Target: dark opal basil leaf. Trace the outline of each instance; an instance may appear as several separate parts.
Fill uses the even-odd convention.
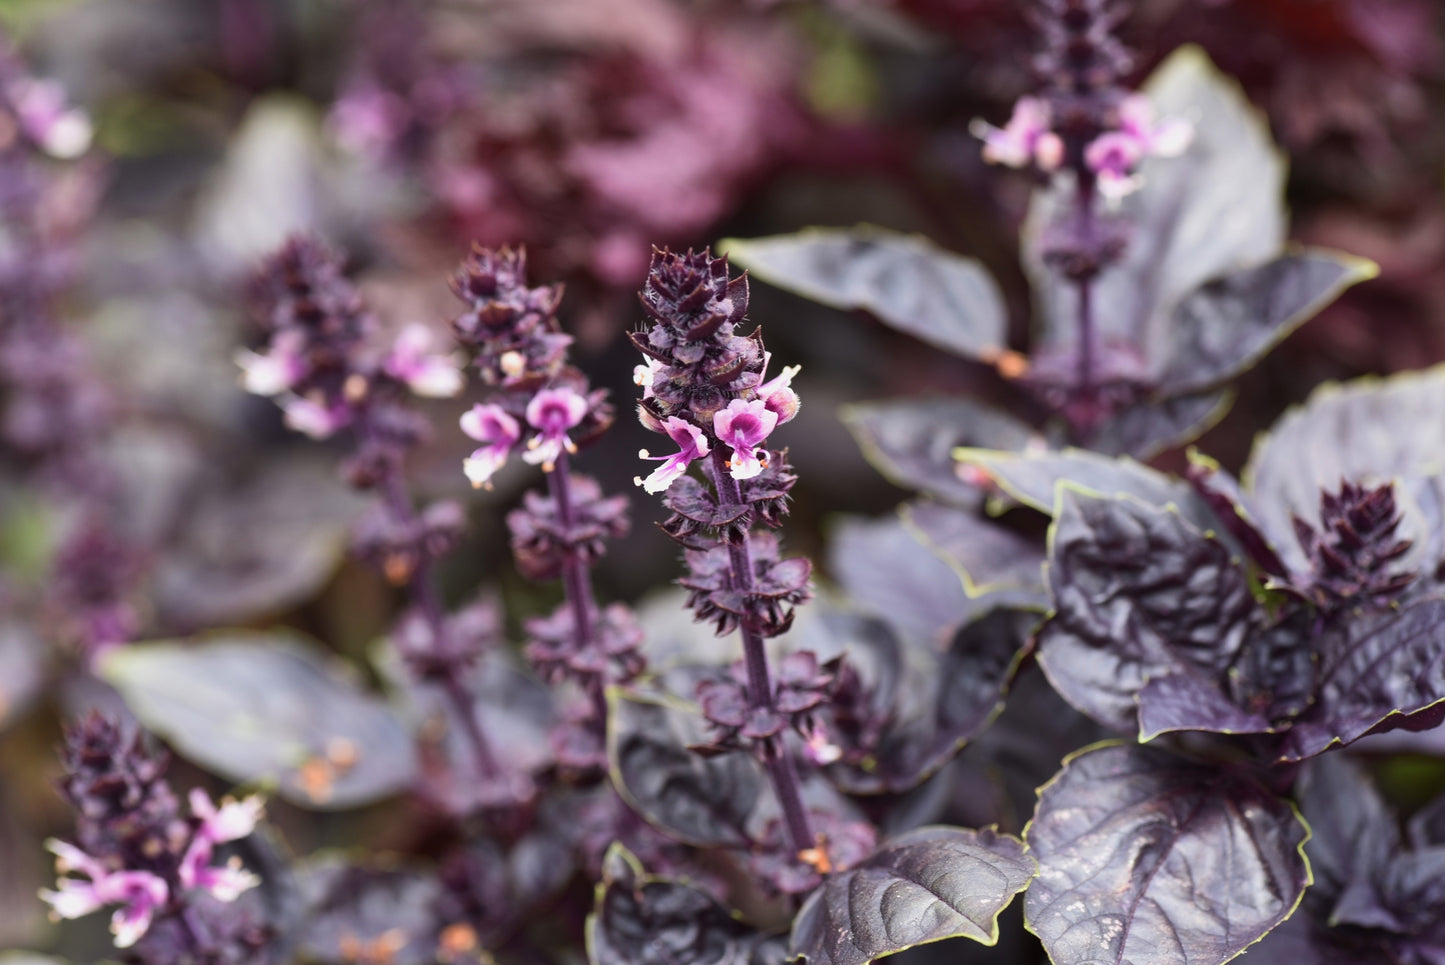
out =
[[[998,942],[998,915],[1028,886],[1036,868],[1019,840],[987,828],[977,831],[942,826],[920,828],[892,840],[859,865],[830,876],[805,903],[793,924],[792,953],[811,965],[865,965],[879,957],[949,938],[966,937],[990,946]]]
[[[914,788],[955,756],[969,741],[984,732],[1003,708],[1006,692],[1027,650],[1029,637],[1041,618],[1036,611],[1001,606],[958,627],[946,651],[916,650],[905,654],[906,667],[896,686],[879,708],[888,722],[870,759],[856,766],[834,765],[828,775],[837,788],[852,794],[901,793]]]
[[[1096,497],[1061,486],[1058,514],[1051,529],[1048,575],[1055,610],[1038,635],[1039,662],[1056,688],[1069,702],[1105,725],[1132,732],[1137,725],[1137,697],[1150,679],[1180,672],[1221,679],[1236,657],[1252,627],[1256,605],[1246,578],[1223,543],[1199,531],[1172,509],[1160,509],[1132,498]]]
[[[595,908],[585,924],[589,965],[780,965],[784,960],[780,939],[749,928],[707,894],[685,883],[647,875],[636,858],[619,844],[612,845],[604,859],[602,881],[598,886]]]
[[[1303,571],[1307,561],[1293,536],[1292,515],[1314,523],[1319,517],[1321,490],[1339,491],[1341,480],[1375,486],[1394,480],[1402,519],[1398,533],[1416,543],[1403,565],[1430,571],[1445,560],[1445,484],[1441,481],[1440,440],[1445,439],[1445,365],[1429,369],[1383,378],[1370,378],[1318,388],[1303,406],[1289,411],[1255,446],[1243,475],[1245,489],[1251,492],[1260,523],[1293,571]]]
[[[349,525],[366,503],[337,479],[334,467],[284,461],[242,486],[212,491],[184,517],[186,525],[173,550],[159,559],[155,579],[157,605],[164,624],[184,632],[278,613],[313,597],[331,576],[347,548]]]
[[[1052,515],[1055,510],[1058,483],[1066,481],[1074,488],[1104,495],[1129,495],[1156,507],[1175,506],[1184,517],[1202,529],[1210,529],[1218,524],[1212,512],[1187,484],[1127,457],[1112,457],[1080,449],[1067,448],[1062,450],[1036,453],[1014,453],[969,449],[956,450],[955,456],[963,465],[980,468],[1009,497],[1037,511]]]
[[[1174,311],[1168,334],[1165,365],[1159,379],[1162,394],[1179,395],[1211,389],[1232,379],[1262,358],[1275,344],[1334,299],[1347,287],[1376,276],[1378,269],[1372,262],[1335,252],[1317,249],[1288,252],[1258,267],[1244,269],[1209,282],[1186,296]]]
[[[1148,398],[1117,413],[1102,423],[1088,438],[1089,448],[1105,455],[1126,455],[1141,459],[1148,459],[1160,452],[1192,441],[1215,424],[1228,410],[1233,400],[1232,390],[1222,389],[1201,393],[1168,397]]]
[[[1040,938],[1055,965],[1183,963],[1210,965],[1226,962],[1291,915],[1311,878],[1301,848],[1309,832],[1290,805],[1251,780],[1152,747],[1115,744],[1092,748],[1068,759],[1059,774],[1040,790],[1037,810],[1024,835],[1040,870],[1025,899],[1026,925]]]
[[[1150,678],[1138,694],[1138,711],[1139,739],[1146,742],[1164,733],[1178,731],[1201,731],[1226,734],[1256,734],[1272,732],[1275,728],[1269,718],[1260,713],[1241,708],[1231,701],[1219,688],[1211,678],[1188,672],[1178,672]]]
[[[1141,188],[1123,201],[1121,215],[1132,226],[1123,262],[1097,278],[1091,293],[1101,342],[1143,346],[1147,371],[1158,371],[1176,305],[1205,282],[1275,258],[1282,246],[1288,222],[1283,202],[1285,157],[1271,142],[1267,123],[1235,81],[1220,73],[1199,48],[1186,47],[1173,54],[1146,83],[1145,90],[1160,117],[1187,120],[1195,130],[1192,144],[1181,157],[1149,159],[1140,166]],[[1025,261],[1043,297],[1046,343],[1069,345],[1074,339],[1077,293],[1059,275],[1041,263],[1039,233],[1061,206],[1070,203],[1071,193],[1059,189],[1036,197],[1025,241]]]
[[[901,509],[902,517],[924,543],[942,558],[961,578],[970,596],[1003,591],[1017,591],[1018,600],[1044,605],[1048,602],[1042,571],[1044,548],[1040,541],[1023,536],[997,523],[981,518],[976,512],[931,502],[920,501],[906,504]]]
[[[746,846],[750,840],[746,829],[760,795],[762,779],[759,765],[750,754],[736,753],[707,758],[688,749],[688,745],[704,743],[710,738],[705,721],[693,708],[674,700],[653,699],[617,691],[609,693],[608,751],[615,784],[632,807],[650,822],[681,841],[700,846]]]
[[[295,634],[222,631],[194,643],[164,642],[135,645],[114,651],[103,659],[99,673],[117,689],[140,721],[170,743],[184,757],[235,782],[277,780],[279,795],[300,806],[321,809],[351,808],[401,791],[412,783],[418,773],[413,741],[396,714],[383,700],[363,690],[353,678]]]
[[[1445,702],[1445,600],[1427,600],[1396,612],[1362,615],[1342,623],[1324,637],[1314,705],[1289,731],[1280,757],[1284,760],[1303,760],[1338,744],[1348,744],[1367,734],[1409,725],[1409,716],[1419,714]]]
[[[908,646],[935,651],[941,650],[953,628],[975,611],[977,604],[970,600],[956,572],[921,543],[913,531],[895,514],[875,519],[845,517],[834,526],[829,551],[829,567],[851,605],[886,622]]]
[[[19,717],[39,694],[44,685],[48,671],[46,647],[28,626],[17,621],[0,622],[0,730]]]
[[[329,963],[383,960],[396,965],[427,965],[436,961],[439,931],[447,924],[438,918],[437,905],[443,891],[435,876],[399,866],[353,864],[338,856],[329,856],[305,861],[298,869],[300,896],[306,908],[298,946],[307,961]]]
[[[1008,415],[970,399],[906,399],[859,403],[843,407],[839,414],[874,467],[896,485],[921,491],[957,505],[974,506],[981,500],[979,487],[959,477],[959,467],[951,455],[956,447],[967,446],[1009,451],[1022,448],[1033,435],[1028,426]]]
[[[1380,936],[1332,932],[1313,920],[1305,906],[1234,961],[1240,965],[1362,965],[1366,963],[1389,962],[1392,950]],[[1337,942],[1330,940],[1336,937],[1342,940]]]
[[[1341,754],[1332,754],[1313,759],[1303,770],[1294,791],[1302,814],[1311,829],[1311,838],[1306,849],[1316,879],[1310,899],[1323,901],[1333,906],[1356,880],[1368,879],[1378,870],[1384,868],[1402,843],[1396,820],[1358,763]]]
[[[999,290],[988,272],[977,262],[940,249],[922,237],[901,234],[865,224],[851,229],[810,229],[796,234],[754,239],[727,239],[720,243],[732,261],[772,285],[835,308],[867,310],[884,323],[952,353],[988,361],[998,357],[1006,348],[1007,315]]]

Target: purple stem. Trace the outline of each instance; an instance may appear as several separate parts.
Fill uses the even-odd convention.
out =
[[[1095,341],[1092,287],[1093,275],[1078,278],[1078,328],[1079,346],[1077,380],[1077,390],[1086,398],[1092,393],[1094,377],[1094,355]],[[1077,173],[1076,207],[1078,230],[1086,244],[1091,244],[1095,229],[1094,214],[1096,179],[1093,172],[1082,166]]]
[[[573,616],[573,638],[577,652],[588,652],[595,646],[593,617],[595,602],[590,579],[590,570],[571,542],[571,534],[576,524],[575,511],[571,498],[569,455],[564,451],[556,460],[552,471],[548,475],[549,490],[557,505],[558,518],[568,536],[562,567],[562,578],[565,598]],[[604,687],[605,681],[598,677],[589,681],[587,688],[598,728],[605,731],[607,711]]]
[[[422,560],[408,576],[406,587],[411,600],[417,607],[426,623],[437,656],[446,668],[442,683],[443,691],[463,725],[479,775],[487,779],[495,777],[500,773],[495,756],[477,718],[475,703],[461,678],[463,663],[458,654],[452,652],[446,629],[445,614],[430,560]],[[398,520],[410,522],[416,520],[416,510],[406,487],[399,461],[390,460],[381,489],[390,510]]]
[[[796,852],[814,848],[816,843],[801,796],[800,783],[794,762],[779,738],[772,738],[765,750],[768,771],[783,813],[784,820]],[[747,680],[747,696],[750,707],[772,709],[774,701],[766,652],[761,634],[744,618],[740,624]],[[738,540],[728,544],[733,587],[744,593],[752,591],[754,574],[748,533],[744,531]],[[713,475],[720,505],[742,505],[740,486],[729,472],[728,461],[720,444],[714,442],[712,449]]]

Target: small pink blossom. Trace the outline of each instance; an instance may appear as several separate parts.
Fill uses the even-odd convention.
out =
[[[303,353],[304,337],[298,331],[282,331],[276,335],[267,351],[262,354],[243,349],[236,356],[236,361],[242,370],[242,386],[248,393],[264,396],[273,396],[291,389],[307,375],[309,367]]]
[[[566,387],[539,390],[525,409],[528,424],[541,431],[527,443],[529,451],[523,454],[523,459],[529,463],[541,464],[544,470],[550,472],[563,452],[575,453],[576,447],[566,433],[580,423],[588,411],[587,400],[575,391]]]
[[[460,427],[467,436],[482,443],[463,464],[464,471],[474,488],[491,487],[490,478],[504,465],[512,450],[520,441],[522,433],[518,421],[497,404],[477,404],[460,418]]]
[[[766,452],[759,456],[757,449],[778,424],[778,414],[770,410],[762,398],[750,400],[735,399],[714,415],[714,435],[733,449],[733,457],[729,460],[730,473],[736,480],[751,478],[761,473],[766,463]]]
[[[426,325],[414,323],[405,327],[398,336],[390,353],[382,364],[387,374],[404,383],[417,395],[434,398],[446,398],[456,396],[463,388],[463,378],[459,363],[455,356],[448,354],[427,354],[433,340],[433,333]]]
[[[54,81],[24,78],[10,84],[9,93],[16,108],[21,127],[29,138],[46,153],[53,157],[64,160],[78,157],[89,148],[93,137],[93,127],[87,114],[79,109],[69,108],[63,88]]]
[[[309,398],[297,396],[289,396],[281,404],[284,414],[284,422],[287,427],[315,439],[326,439],[351,422],[351,410],[341,403],[328,406]]]
[[[782,425],[795,417],[800,407],[800,399],[797,394],[791,387],[792,380],[800,370],[801,366],[786,366],[779,375],[754,389],[748,396],[763,400],[769,410],[777,415],[777,424]],[[764,372],[771,359],[771,353],[765,353]]]
[[[647,356],[644,363],[635,366],[633,372],[633,382],[642,389],[642,399],[652,398],[655,394],[653,387],[659,372],[666,366],[660,361]]]
[[[218,809],[202,789],[193,789],[189,796],[192,814],[202,820],[183,856],[178,872],[181,883],[188,888],[199,888],[207,891],[219,900],[226,902],[234,901],[240,894],[259,883],[259,878],[241,867],[239,858],[233,857],[224,865],[213,866],[211,862],[215,845],[244,838],[253,832],[263,810],[263,802],[259,796],[251,796],[239,802],[226,798]]]
[[[1108,200],[1117,201],[1138,188],[1140,181],[1136,173],[1138,165],[1148,156],[1174,157],[1186,150],[1192,140],[1192,127],[1185,121],[1169,120],[1154,124],[1152,105],[1144,95],[1136,94],[1124,99],[1119,108],[1119,129],[1102,134],[1089,143],[1085,150],[1085,162],[1097,176],[1100,193]]]
[[[680,447],[678,452],[666,457],[651,456],[645,448],[638,453],[641,459],[662,460],[662,464],[646,478],[635,477],[634,482],[644,488],[646,492],[654,494],[664,491],[680,476],[684,473],[691,462],[709,454],[710,447],[706,437],[701,429],[678,417],[670,417],[662,424],[668,436]]]
[[[971,128],[972,133],[984,141],[983,154],[985,161],[1016,168],[1023,168],[1035,163],[1042,171],[1053,171],[1062,164],[1064,152],[1064,146],[1061,138],[1052,131],[1049,106],[1044,100],[1032,97],[1023,97],[1016,103],[1010,119],[1004,128],[997,128],[981,120],[975,121]]]
[[[74,846],[51,838],[45,846],[57,855],[57,872],[62,875],[75,871],[89,878],[89,882],[69,877],[60,877],[56,890],[40,890],[40,898],[50,905],[55,918],[72,919],[82,917],[109,905],[120,905],[112,917],[111,927],[116,948],[129,948],[148,931],[156,911],[168,902],[169,890],[164,880],[152,873],[140,871],[109,871],[97,860]]]

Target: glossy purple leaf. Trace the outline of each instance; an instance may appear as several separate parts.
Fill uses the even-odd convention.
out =
[[[1195,494],[1188,484],[1127,457],[1112,457],[1081,449],[1067,448],[1059,451],[1012,453],[972,449],[958,449],[954,455],[962,464],[982,470],[1009,497],[1037,511],[1052,515],[1056,508],[1056,491],[1060,482],[1068,482],[1071,488],[1107,496],[1129,495],[1155,507],[1174,506],[1187,520],[1202,529],[1210,529],[1218,524],[1206,503]]]
[[[900,512],[905,522],[917,536],[958,574],[971,597],[1007,591],[1021,603],[1047,604],[1047,597],[1042,570],[1044,547],[1041,540],[1022,535],[973,511],[927,501],[918,501],[902,505]]]
[[[1007,316],[1003,300],[993,279],[979,263],[939,248],[920,236],[906,235],[867,225],[847,229],[810,229],[796,234],[744,240],[730,238],[719,243],[733,263],[747,269],[751,275],[783,289],[836,308],[866,310],[886,324],[944,350],[968,358],[993,359],[1006,350]]]
[[[990,946],[998,942],[998,915],[1028,886],[1036,867],[1019,840],[987,828],[979,831],[948,827],[923,827],[894,838],[856,867],[831,875],[804,904],[793,925],[791,953],[811,965],[861,965],[915,946],[963,936]]]
[[[746,925],[706,893],[682,882],[648,875],[635,857],[619,844],[613,844],[606,855],[593,913],[587,918],[586,939],[589,965],[784,965],[787,949],[780,936],[768,935]]]
[[[1130,456],[1139,459],[1148,459],[1165,450],[1182,445],[1196,438],[1220,420],[1233,403],[1233,390],[1223,389],[1169,397],[1149,397],[1114,414],[1093,430],[1087,438],[1088,448],[1104,455]]]
[[[1139,740],[1147,742],[1164,733],[1179,731],[1202,731],[1227,734],[1259,734],[1271,732],[1276,729],[1269,718],[1261,713],[1239,707],[1220,690],[1213,678],[1185,671],[1169,673],[1148,680],[1138,693],[1139,712],[1138,716]]]
[[[1292,516],[1311,522],[1319,518],[1321,490],[1337,491],[1342,481],[1371,486],[1394,481],[1403,519],[1398,534],[1416,544],[1400,565],[1432,574],[1445,558],[1445,483],[1439,461],[1440,440],[1445,438],[1445,366],[1383,378],[1368,378],[1317,389],[1303,406],[1291,410],[1257,441],[1241,479],[1252,497],[1260,524],[1292,570],[1304,570],[1307,561],[1294,535]]]
[[[835,525],[829,549],[829,568],[851,605],[882,620],[892,628],[906,645],[938,651],[944,647],[954,627],[974,613],[979,604],[969,598],[957,573],[924,545],[913,530],[895,515],[872,519],[845,517]]]
[[[661,698],[653,699],[616,690],[609,694],[608,750],[614,785],[633,808],[655,826],[682,842],[707,847],[744,847],[750,842],[749,823],[759,802],[764,778],[757,760],[744,752],[706,758],[688,748],[708,742],[710,735],[702,715],[683,702]]]
[[[405,790],[417,776],[417,761],[411,736],[388,703],[361,688],[351,675],[294,634],[225,630],[192,643],[164,642],[136,645],[110,652],[101,663],[100,674],[120,691],[131,711],[184,757],[233,781],[276,781],[279,795],[298,806],[320,809],[349,809]]]
[[[1352,285],[1376,276],[1378,269],[1372,262],[1335,252],[1309,249],[1285,253],[1257,267],[1240,270],[1208,282],[1185,297],[1173,311],[1163,367],[1158,380],[1162,396],[1178,396],[1212,389],[1232,379],[1262,358],[1272,347]]]
[[[1137,725],[1137,700],[1149,680],[1173,674],[1197,674],[1218,680],[1233,663],[1254,624],[1255,603],[1247,581],[1224,543],[1199,531],[1172,509],[1160,509],[1131,498],[1100,498],[1064,486],[1051,533],[1048,576],[1055,610],[1038,635],[1039,661],[1054,686],[1071,704],[1108,726],[1132,732]]]
[[[1114,744],[1092,748],[1068,759],[1059,774],[1041,789],[1037,810],[1024,835],[1040,870],[1025,899],[1026,925],[1040,938],[1055,965],[1141,965],[1170,962],[1211,965],[1228,961],[1293,913],[1311,877],[1301,850],[1309,832],[1291,806],[1252,780],[1149,746]]]
[[[977,447],[1010,451],[1023,448],[1035,433],[1025,424],[1000,411],[970,399],[907,399],[848,404],[839,413],[867,457],[878,471],[899,486],[920,491],[955,505],[974,506],[980,501],[980,487],[961,477],[952,453],[957,447]]]
[[[1319,675],[1313,706],[1288,732],[1281,754],[1283,760],[1303,760],[1339,744],[1348,744],[1368,734],[1408,724],[1411,715],[1421,714],[1445,702],[1445,599],[1424,601],[1397,612],[1361,615],[1338,626],[1322,640]]]

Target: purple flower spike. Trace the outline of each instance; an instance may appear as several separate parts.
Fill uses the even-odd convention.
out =
[[[192,812],[201,822],[181,861],[178,872],[181,883],[188,888],[201,888],[223,902],[233,902],[240,894],[259,883],[259,877],[241,868],[239,859],[234,857],[222,866],[211,866],[211,860],[215,845],[247,837],[253,832],[263,811],[263,800],[258,796],[252,796],[238,802],[226,798],[218,809],[202,789],[193,789],[188,797]]]
[[[779,423],[778,413],[771,411],[763,399],[744,400],[736,399],[714,415],[714,432],[718,439],[732,447],[734,455],[729,462],[730,474],[736,479],[746,479],[758,476],[766,465],[766,452],[760,457],[756,450]]]
[[[465,474],[475,488],[491,487],[490,479],[505,463],[512,449],[521,440],[521,429],[517,421],[500,406],[495,404],[477,404],[460,418],[460,427],[466,435],[484,444],[465,460],[463,466]]]
[[[434,398],[448,398],[457,395],[462,390],[463,378],[457,359],[450,355],[427,353],[433,341],[432,331],[424,325],[415,323],[406,326],[399,335],[383,366],[386,373],[404,383],[417,395]]]
[[[680,476],[684,473],[691,462],[710,453],[710,445],[701,429],[678,417],[669,417],[663,424],[664,430],[679,447],[678,452],[666,457],[651,456],[645,448],[638,454],[642,459],[663,460],[662,464],[645,479],[636,476],[634,482],[644,488],[646,492],[655,494],[664,491]]]
[[[587,400],[571,388],[560,387],[540,390],[527,405],[526,414],[528,424],[541,431],[528,442],[528,450],[522,458],[531,464],[541,464],[544,470],[550,472],[563,452],[575,453],[576,447],[566,432],[578,425],[586,415],[588,407]]]
[[[1050,129],[1050,111],[1047,102],[1035,97],[1023,97],[1016,104],[1010,119],[1004,128],[997,128],[982,121],[975,121],[971,131],[984,141],[983,156],[985,161],[1016,168],[1023,168],[1035,163],[1042,171],[1053,171],[1061,165],[1065,153],[1062,139]]]
[[[40,897],[51,906],[53,918],[72,919],[82,917],[109,905],[122,905],[113,915],[111,925],[116,947],[127,948],[135,944],[148,930],[157,909],[165,906],[170,892],[164,880],[152,873],[140,871],[110,871],[97,860],[74,846],[51,838],[45,846],[57,855],[57,871],[61,874],[77,871],[91,879],[88,883],[75,878],[60,878],[55,891],[41,890]]]

